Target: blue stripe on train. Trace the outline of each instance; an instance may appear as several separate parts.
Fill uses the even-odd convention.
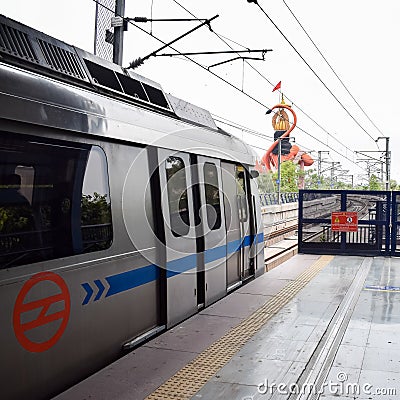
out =
[[[159,275],[159,270],[157,266],[153,264],[137,269],[125,272],[110,276],[105,278],[110,287],[105,297],[108,297],[134,288],[153,281],[157,279]]]
[[[109,286],[109,288],[105,297],[109,297],[122,292],[130,290],[134,288],[156,280],[159,276],[159,269],[156,265],[152,264],[144,267],[110,276],[105,278]],[[229,242],[225,245],[206,250],[204,254],[204,259],[206,264],[223,258],[238,251],[243,247],[251,246],[251,236],[247,236],[242,240],[237,240]],[[197,264],[197,254],[193,254],[171,261],[167,263],[167,279],[190,270],[196,268]],[[87,294],[82,305],[88,304],[92,296],[93,292],[89,283],[83,283],[82,286]],[[262,232],[255,236],[255,243],[261,243],[264,238]]]
[[[168,262],[167,263],[167,278],[177,275],[190,270],[196,267],[197,265],[197,254],[192,254],[179,259],[178,259]]]
[[[239,240],[232,241],[227,243],[226,250],[226,251],[228,255],[234,253],[238,251],[242,248],[242,240],[239,239]]]

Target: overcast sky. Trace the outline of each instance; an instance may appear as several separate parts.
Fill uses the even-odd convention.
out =
[[[210,18],[219,15],[212,23],[213,33],[206,26],[173,45],[182,52],[230,50],[215,32],[238,43],[229,42],[234,49],[244,49],[240,45],[253,49],[273,49],[265,57],[265,61],[249,61],[247,65],[239,59],[210,69],[255,99],[251,99],[183,57],[152,57],[134,71],[161,84],[165,91],[207,109],[214,115],[225,118],[261,133],[270,138],[273,134],[270,115],[265,115],[266,109],[278,103],[278,94],[272,92],[273,85],[282,80],[283,92],[297,113],[299,129],[292,131],[297,143],[317,158],[317,151],[330,150],[329,155],[323,155],[327,162],[340,161],[344,169],[358,177],[363,174],[362,163],[355,151],[378,150],[375,139],[381,136],[389,136],[392,159],[392,177],[400,182],[400,168],[397,160],[400,143],[396,110],[398,101],[395,94],[400,92],[399,74],[400,60],[395,42],[399,35],[397,18],[400,14],[400,2],[395,0],[377,2],[361,0],[327,2],[319,0],[298,1],[286,0],[287,4],[351,93],[379,130],[368,119],[343,87],[299,26],[283,0],[259,0],[260,5],[324,83],[318,79],[257,5],[249,3],[245,0],[204,0],[200,1],[178,0],[126,0],[126,17],[143,16],[157,18],[186,18],[191,17],[179,4],[200,18]],[[92,0],[51,1],[47,0],[16,0],[2,3],[1,13],[60,39],[92,52],[93,48],[95,4]],[[124,67],[133,59],[147,55],[162,45],[154,37],[169,41],[195,26],[199,22],[155,22],[139,25],[153,34],[153,38],[131,25],[125,34]],[[261,156],[272,141],[234,129],[234,133],[241,136],[256,148]],[[193,56],[196,61],[206,67],[230,58],[235,55]],[[386,140],[379,140],[379,149],[384,150]],[[343,106],[331,95],[323,83],[328,87]],[[367,153],[379,159],[380,153]],[[219,123],[226,130],[232,129]],[[161,53],[172,52],[168,48]]]

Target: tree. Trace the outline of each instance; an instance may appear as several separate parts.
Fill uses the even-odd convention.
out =
[[[398,185],[396,180],[391,179],[390,182],[390,190],[400,190],[400,186]]]
[[[334,187],[335,189],[350,190],[354,188],[350,184],[339,180],[334,183]]]
[[[368,187],[367,191],[368,190],[382,190],[382,183],[380,182],[375,174],[372,174],[370,177]]]
[[[299,169],[298,165],[294,164],[292,161],[288,160],[289,161],[284,161],[281,165],[281,177],[280,181],[281,187],[280,185],[281,192],[298,192],[298,179],[301,173],[300,169]],[[278,178],[278,173],[276,170],[273,174],[273,180],[276,182]]]
[[[82,226],[89,225],[95,225],[111,223],[111,219],[110,204],[107,202],[106,195],[101,195],[95,192],[93,195],[82,195],[81,204],[81,222]]]
[[[268,172],[266,173],[260,173],[257,179],[258,188],[260,193],[270,193],[275,191],[274,189],[274,185],[273,181],[272,172]]]
[[[320,190],[325,190],[330,189],[330,180],[329,180],[325,177],[322,174],[320,177],[315,169],[307,169],[305,172],[305,188],[307,189]]]

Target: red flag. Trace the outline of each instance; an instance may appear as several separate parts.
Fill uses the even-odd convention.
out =
[[[277,90],[281,88],[281,81],[279,81],[277,85],[273,88],[272,92],[275,92],[273,91]]]

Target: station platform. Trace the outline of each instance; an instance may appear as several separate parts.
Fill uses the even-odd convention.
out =
[[[83,399],[110,400],[163,399],[232,399],[236,400],[297,399],[400,399],[400,258],[346,256],[322,256],[299,254],[236,291],[225,298],[152,340],[55,398],[59,400]]]

